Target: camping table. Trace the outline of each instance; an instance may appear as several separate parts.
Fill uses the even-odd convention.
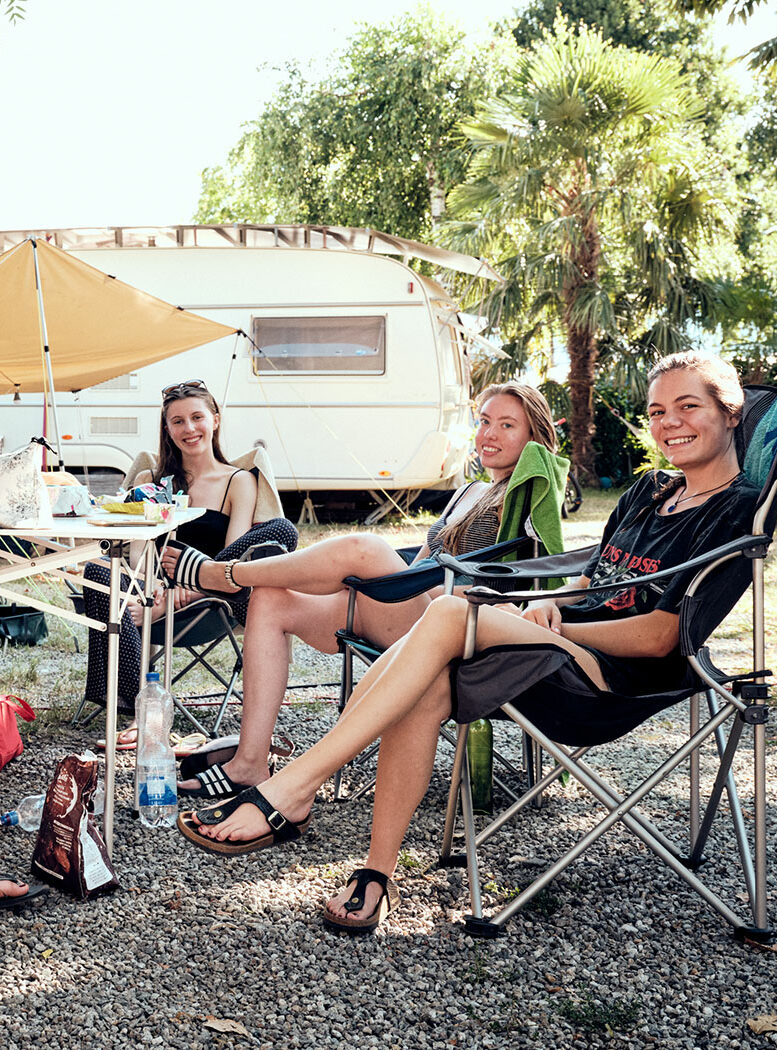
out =
[[[110,557],[109,616],[107,624],[41,599],[25,595],[24,604],[109,634],[107,668],[104,837],[108,851],[112,854],[115,789],[115,751],[117,722],[119,631],[122,616],[128,600],[135,593],[151,598],[158,575],[155,540],[172,532],[180,525],[204,514],[203,508],[190,508],[176,511],[174,521],[152,525],[140,517],[96,512],[87,518],[56,518],[52,528],[28,528],[0,529],[0,540],[11,537],[28,541],[50,552],[41,554],[0,550],[0,574],[0,597],[18,601],[19,594],[8,587],[10,583],[41,573],[83,582],[83,577],[73,575],[65,568]],[[170,685],[173,626],[173,589],[168,589],[165,637],[165,686]],[[147,602],[144,612],[142,639],[141,682],[148,668],[152,605]],[[127,559],[130,541],[143,545],[135,569],[130,568]],[[121,591],[121,571],[128,573],[132,582],[128,592]],[[145,577],[141,590],[139,576],[142,571]]]

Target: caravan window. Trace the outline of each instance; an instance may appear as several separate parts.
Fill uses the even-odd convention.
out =
[[[253,317],[253,369],[255,373],[280,372],[307,372],[381,374],[385,372],[385,349],[386,317],[362,316],[339,317],[326,316],[322,317]]]

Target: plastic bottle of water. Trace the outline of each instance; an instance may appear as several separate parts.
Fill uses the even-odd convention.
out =
[[[37,831],[40,827],[46,795],[44,794],[29,796],[22,799],[16,809],[0,815],[0,826],[18,826],[29,832]],[[93,815],[100,816],[104,811],[104,789],[99,782],[93,800]]]
[[[177,794],[175,757],[169,743],[174,711],[172,695],[160,685],[158,672],[149,672],[146,676],[146,684],[136,697],[136,717],[138,728],[137,763],[137,794],[139,815],[142,823],[148,828],[169,827],[175,824],[177,813]]]

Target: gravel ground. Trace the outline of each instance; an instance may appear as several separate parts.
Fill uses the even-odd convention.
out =
[[[334,805],[329,784],[320,793],[311,830],[299,843],[247,857],[220,859],[189,846],[175,831],[146,831],[130,814],[132,758],[119,755],[115,863],[122,888],[92,902],[78,902],[55,892],[18,915],[2,912],[4,960],[0,1012],[4,1050],[70,1045],[82,1050],[144,1046],[242,1048],[247,1047],[524,1048],[653,1047],[670,1050],[777,1046],[777,1034],[753,1034],[747,1019],[777,1013],[774,951],[736,942],[719,916],[625,832],[615,827],[494,941],[472,941],[460,923],[469,906],[464,871],[436,869],[451,752],[442,744],[430,790],[411,826],[396,876],[404,903],[373,937],[352,939],[325,932],[319,920],[322,904],[366,854],[371,801]],[[62,632],[45,647],[0,654],[5,689],[22,693],[40,712],[23,754],[0,773],[2,808],[46,787],[59,758],[93,743],[103,724],[75,731],[66,724],[82,688],[85,657]],[[529,883],[539,864],[588,830],[599,811],[574,783],[552,788],[542,810],[529,812],[487,846],[481,874],[492,906]],[[625,790],[682,740],[683,714],[656,717],[628,739],[597,750],[595,764]],[[279,726],[302,749],[318,738],[334,721],[336,688],[290,688]],[[715,827],[704,872],[733,909],[745,915],[735,849],[721,820]],[[297,642],[292,667],[293,683],[331,683],[338,677],[338,660],[319,656]],[[686,810],[679,774],[652,795],[647,814],[667,833]],[[0,829],[0,870],[27,872],[35,838],[17,829]],[[496,723],[496,746],[515,755],[519,735]],[[573,518],[579,545],[599,534],[600,522]],[[222,1033],[203,1027],[209,1016],[239,1023],[244,1033]],[[745,811],[749,810],[747,748],[738,761]],[[768,784],[777,774],[775,731],[769,728]],[[776,814],[770,790],[768,845],[773,869]],[[777,923],[777,876],[771,871],[771,921]],[[720,640],[722,649],[741,649],[736,628]],[[239,711],[230,711],[224,732],[237,731]]]
[[[442,744],[431,789],[410,829],[397,875],[404,904],[373,937],[352,940],[323,931],[319,916],[323,901],[364,858],[371,803],[333,804],[329,785],[321,793],[312,830],[300,843],[245,858],[219,859],[189,846],[175,831],[148,831],[130,817],[131,758],[119,756],[115,862],[122,889],[87,903],[55,893],[19,915],[2,915],[4,954],[1,1018],[6,1050],[65,1045],[92,1048],[156,1045],[166,1047],[576,1047],[761,1047],[775,1044],[777,1035],[751,1033],[746,1019],[775,1013],[775,953],[735,942],[719,917],[640,846],[616,829],[556,881],[535,906],[512,921],[498,941],[472,941],[460,924],[468,905],[464,872],[435,870],[451,751]],[[528,882],[538,864],[589,827],[596,810],[573,783],[551,790],[543,810],[529,814],[487,849],[483,873],[493,903]],[[2,772],[2,800],[7,804],[46,785],[59,758],[94,740],[95,729],[34,732],[23,755]],[[664,716],[647,724],[630,740],[599,749],[597,764],[626,785],[668,744],[681,740],[681,724]],[[303,748],[334,721],[334,689],[291,690],[279,726]],[[712,839],[706,871],[736,909],[742,908],[733,847],[721,830]],[[1,870],[27,871],[34,839],[17,828],[0,833]],[[649,813],[662,827],[683,808],[681,782],[661,786]],[[306,668],[311,681],[333,681],[338,661],[314,656],[296,644],[295,671]],[[247,1034],[218,1033],[203,1026],[209,1016],[239,1022]],[[517,734],[497,724],[497,745],[514,752]],[[777,755],[773,736],[768,759],[773,780]],[[776,812],[770,804],[770,848],[774,841]],[[749,765],[743,752],[741,768],[746,789]],[[233,712],[227,730],[238,726]]]

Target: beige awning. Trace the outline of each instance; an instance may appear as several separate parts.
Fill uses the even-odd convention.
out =
[[[237,330],[178,308],[102,272],[43,240],[36,243],[52,373],[55,391],[75,391],[140,368],[164,358],[233,333]],[[0,392],[31,392],[44,390],[45,368],[32,239],[28,239],[0,255]]]

